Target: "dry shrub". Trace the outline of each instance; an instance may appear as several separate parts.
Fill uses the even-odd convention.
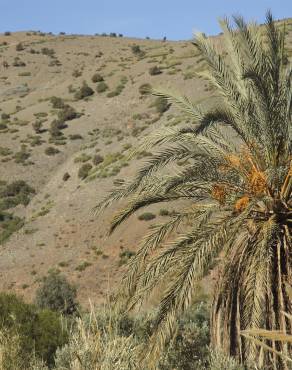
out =
[[[134,370],[138,370],[138,348],[132,336],[125,336],[119,335],[119,319],[114,313],[105,308],[103,312],[96,314],[93,307],[89,316],[82,319],[80,318],[76,319],[76,324],[71,331],[69,343],[57,351],[56,358],[56,370]]]

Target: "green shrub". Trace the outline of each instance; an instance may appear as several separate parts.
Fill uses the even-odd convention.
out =
[[[45,150],[45,154],[49,156],[52,156],[59,153],[60,152],[57,148],[51,147],[47,147]]]
[[[92,82],[95,83],[104,81],[104,79],[99,73],[95,73],[92,77]]]
[[[38,307],[60,312],[66,315],[72,314],[77,312],[78,306],[76,299],[77,294],[76,291],[76,287],[70,284],[65,277],[55,270],[51,270],[48,274],[43,280],[41,285],[36,292],[36,303]]]
[[[135,44],[131,46],[132,53],[137,56],[141,58],[142,57],[145,55],[145,52],[141,50],[140,46]]]
[[[84,261],[78,265],[75,269],[77,271],[81,272],[83,271],[88,267],[92,265],[91,263],[87,261]]]
[[[152,220],[156,218],[156,215],[150,212],[146,212],[138,216],[138,219],[141,220],[147,221]]]
[[[153,76],[156,75],[158,75],[162,73],[161,69],[157,66],[154,66],[149,69],[149,74]]]
[[[72,74],[73,77],[78,78],[78,77],[82,76],[82,71],[76,70],[74,70]]]
[[[36,136],[29,135],[28,139],[27,140],[30,144],[32,147],[42,145],[45,141],[41,139],[41,136],[39,135],[34,135]]]
[[[10,114],[7,114],[3,112],[1,115],[1,119],[4,120],[9,120],[10,118]]]
[[[112,91],[107,94],[107,97],[112,97],[120,95],[120,94],[123,90],[124,89],[126,84],[128,80],[126,76],[122,76],[119,85],[115,88],[116,89]]]
[[[12,154],[12,150],[10,148],[4,147],[0,147],[0,156],[4,156],[2,157],[8,156]]]
[[[8,240],[11,235],[15,232],[22,228],[24,224],[24,220],[22,218],[14,216],[11,214],[0,212],[0,244],[1,244]]]
[[[26,66],[26,63],[22,61],[21,61],[19,57],[15,57],[14,60],[15,61],[11,64],[16,67],[21,67]]]
[[[50,61],[48,65],[50,67],[57,66],[61,66],[62,64],[58,59],[54,59]]]
[[[64,103],[63,99],[59,97],[53,96],[50,99],[50,103],[51,103],[53,108],[56,109],[63,109],[65,104]]]
[[[24,180],[18,180],[11,183],[0,186],[0,212],[14,207],[20,204],[25,206],[29,204],[31,198],[35,193],[35,189],[29,186]]]
[[[34,116],[37,118],[43,118],[48,116],[48,113],[46,112],[36,112],[38,113],[34,113]]]
[[[93,95],[94,93],[93,89],[92,88],[88,86],[86,82],[84,82],[81,88],[75,92],[74,96],[76,100],[80,100]]]
[[[33,121],[32,126],[33,128],[36,133],[41,133],[42,123],[42,122],[38,120],[34,122]]]
[[[131,49],[134,54],[138,54],[142,51],[141,50],[139,45],[133,45],[132,44]]]
[[[60,347],[64,346],[68,340],[68,335],[63,326],[61,320],[60,314],[48,309],[45,309],[38,311],[37,324],[35,327],[35,335],[36,339],[35,344],[35,350],[36,356],[44,360],[46,364],[50,366],[54,364],[56,350]]]
[[[122,251],[119,255],[120,259],[119,262],[119,266],[121,266],[127,263],[129,260],[130,259],[135,255],[135,252],[134,251],[126,250],[124,251]]]
[[[99,82],[97,85],[96,91],[99,93],[105,92],[108,88],[108,86],[105,82],[101,81],[103,82]]]
[[[92,160],[93,164],[97,166],[98,165],[104,161],[104,157],[98,154],[96,154],[93,158]]]
[[[120,94],[119,93],[119,92],[115,90],[110,92],[107,94],[107,97],[114,97]]]
[[[91,169],[92,169],[92,165],[90,163],[86,163],[84,164],[79,168],[78,175],[79,178],[84,179],[88,176]]]
[[[6,130],[7,129],[7,125],[5,123],[1,122],[0,125],[0,130]]]
[[[27,151],[26,146],[23,145],[20,151],[15,153],[14,155],[14,159],[16,163],[23,164],[25,164],[27,160],[30,156],[30,153]]]
[[[78,134],[70,134],[69,137],[70,140],[79,140],[83,139],[82,135]]]
[[[0,197],[14,197],[20,195],[28,195],[35,194],[35,190],[24,181],[22,180],[18,180],[9,184],[5,184],[2,189],[1,187],[0,190]]]
[[[22,72],[17,75],[20,77],[26,77],[31,76],[31,72],[27,72],[29,71],[25,72]]]
[[[20,350],[18,354],[23,365],[23,369],[26,369],[31,360],[34,355],[42,359],[50,366],[54,364],[54,356],[57,348],[64,345],[68,339],[66,331],[62,328],[60,316],[52,311],[44,310],[40,311],[35,306],[25,303],[19,298],[13,294],[0,293],[0,330],[9,330],[10,335],[17,335],[20,342]]]
[[[80,153],[82,154],[78,156],[74,159],[74,163],[78,163],[82,162],[83,163],[87,162],[91,159],[91,155],[87,154],[83,152],[84,153]]]
[[[67,171],[66,173],[64,173],[63,177],[63,181],[67,181],[70,177],[70,175]]]
[[[23,51],[24,49],[24,47],[22,43],[20,41],[16,46],[16,51]]]
[[[160,209],[159,214],[161,216],[167,216],[171,213],[166,209]]]
[[[51,136],[56,137],[60,136],[62,135],[61,130],[65,128],[66,127],[66,123],[65,125],[64,121],[58,120],[53,120],[51,123],[50,132]]]
[[[166,111],[170,108],[170,104],[167,100],[162,97],[157,97],[154,102],[153,105],[156,109],[157,113],[163,114]]]
[[[179,320],[176,337],[174,339],[170,344],[167,349],[161,357],[159,369],[164,370],[174,369],[181,370],[191,370],[195,369],[200,370],[208,369],[209,351],[208,347],[210,342],[209,325],[209,315],[207,303],[202,302],[193,305]]]
[[[150,93],[152,88],[152,86],[148,83],[144,83],[146,84],[142,84],[139,88],[139,93],[142,95],[146,95]]]
[[[42,54],[45,55],[52,57],[55,53],[54,49],[50,49],[46,47],[44,48],[42,48],[41,51]]]
[[[64,105],[62,109],[58,112],[58,118],[59,120],[64,122],[70,120],[72,120],[79,117],[79,115],[75,110],[74,108],[67,104],[65,105]]]

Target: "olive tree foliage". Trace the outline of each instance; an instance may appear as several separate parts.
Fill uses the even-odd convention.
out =
[[[42,284],[38,289],[36,293],[36,304],[41,308],[47,308],[56,311],[58,311],[65,315],[69,314],[73,314],[77,312],[78,308],[78,304],[76,300],[77,292],[76,287],[70,284],[67,280],[65,276],[61,275],[58,271],[52,270],[43,280]]]

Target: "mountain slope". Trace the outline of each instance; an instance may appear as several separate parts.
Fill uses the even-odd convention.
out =
[[[35,32],[0,35],[0,60],[1,66],[0,89],[0,105],[2,116],[0,127],[0,179],[3,187],[17,180],[23,180],[37,192],[26,206],[20,204],[5,211],[24,219],[24,226],[3,243],[0,250],[0,289],[16,291],[31,300],[40,281],[50,268],[58,268],[77,286],[80,301],[87,305],[89,297],[92,301],[100,302],[119,280],[129,251],[135,251],[140,238],[151,224],[167,216],[161,205],[149,209],[157,217],[150,221],[140,220],[135,215],[111,236],[107,237],[108,228],[114,209],[110,209],[97,219],[91,212],[92,207],[100,200],[113,185],[114,180],[131,177],[151,153],[146,153],[129,160],[128,153],[143,137],[159,127],[185,124],[184,117],[173,108],[157,106],[154,96],[142,95],[139,89],[145,82],[153,87],[171,87],[203,104],[212,104],[214,100],[212,88],[197,73],[206,68],[194,46],[187,42],[175,42],[94,36],[56,36]],[[59,118],[67,112],[65,108],[53,108],[52,96],[58,97],[78,113],[76,118],[64,121]],[[75,94],[83,85],[84,80],[95,92],[84,99],[75,99]],[[100,82],[91,82],[94,74],[100,74],[109,89],[99,93],[95,90]],[[79,178],[79,168],[87,163],[92,166],[86,179]],[[64,124],[54,137],[51,123],[57,118]],[[291,56],[291,42],[292,30],[290,22],[287,27],[288,38],[287,53]],[[161,73],[154,75],[149,74],[150,67],[159,67]],[[214,41],[220,49],[220,37],[214,37]],[[36,130],[36,121],[42,122],[40,130]]]

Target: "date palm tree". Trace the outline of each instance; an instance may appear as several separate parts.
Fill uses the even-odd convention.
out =
[[[136,211],[153,204],[178,201],[177,210],[166,222],[153,226],[141,243],[137,253],[130,261],[121,289],[129,307],[142,304],[158,286],[163,287],[163,293],[158,309],[155,331],[150,341],[149,350],[151,358],[174,333],[177,318],[190,304],[198,282],[216,265],[215,272],[218,278],[213,300],[211,319],[211,334],[213,346],[232,356],[236,356],[242,363],[253,361],[267,369],[288,369],[287,356],[281,357],[262,351],[260,346],[241,335],[241,331],[261,329],[291,333],[291,324],[281,312],[292,313],[292,306],[287,293],[287,284],[292,284],[292,245],[291,241],[292,219],[292,190],[291,95],[291,70],[287,66],[284,49],[285,30],[280,30],[268,11],[265,25],[248,24],[240,17],[234,17],[234,28],[226,18],[220,22],[224,35],[226,56],[221,55],[211,41],[203,34],[197,35],[194,43],[206,62],[209,71],[201,73],[216,88],[218,98],[211,108],[193,104],[188,98],[162,91],[154,91],[155,95],[163,97],[189,115],[193,124],[182,128],[164,128],[153,134],[140,145],[139,150],[157,149],[131,182],[119,184],[96,208],[100,210],[125,197],[128,203],[114,217],[111,224],[111,232]],[[292,350],[292,344],[270,340],[269,345],[277,352],[287,353]]]

